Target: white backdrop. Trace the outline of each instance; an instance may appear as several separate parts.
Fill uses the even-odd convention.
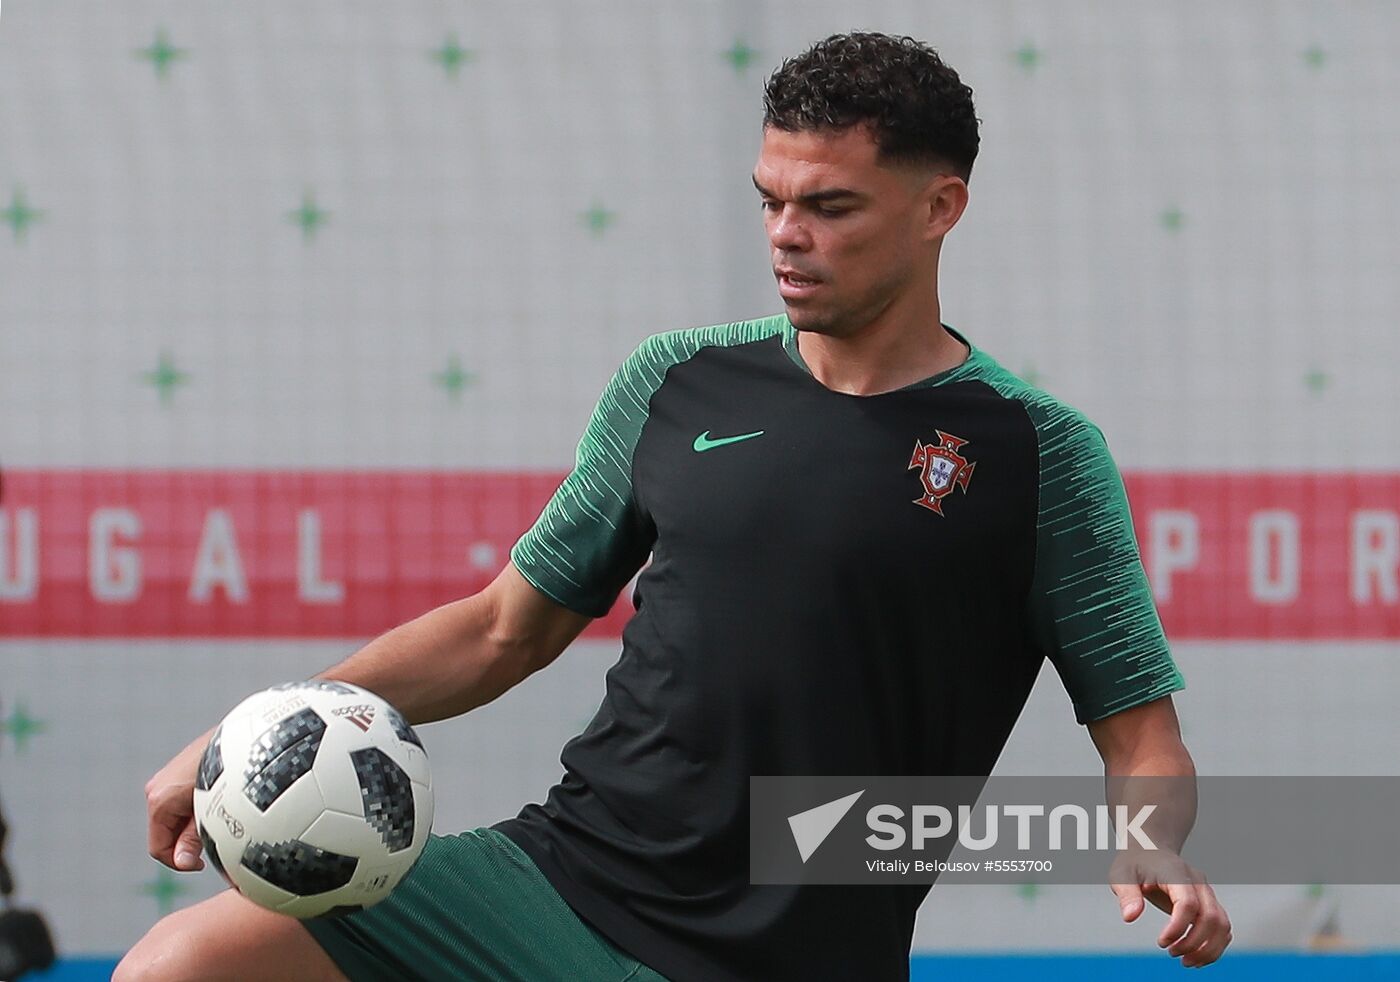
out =
[[[727,2],[413,3],[10,0],[0,23],[0,465],[7,471],[119,473],[133,469],[560,471],[606,378],[644,334],[776,311],[749,171],[758,146],[761,82],[782,57],[831,32],[859,28],[911,34],[932,42],[974,89],[984,132],[969,211],[944,248],[944,318],[1004,363],[1090,414],[1129,472],[1396,472],[1400,319],[1399,61],[1400,7],[1390,3],[1221,2]],[[0,792],[12,829],[9,853],[25,898],[45,910],[68,952],[120,952],[164,910],[214,892],[216,876],[161,877],[145,854],[141,785],[152,770],[251,689],[315,671],[353,649],[358,640],[31,637],[6,629],[0,602]],[[1177,701],[1202,773],[1392,773],[1400,746],[1390,698],[1400,685],[1395,638],[1369,640],[1182,642],[1175,647],[1190,687]],[[590,639],[495,706],[424,731],[438,781],[440,831],[494,821],[541,797],[558,774],[557,751],[593,711],[617,643]],[[921,913],[916,945],[941,949],[1151,948],[1160,921],[1122,927],[1107,888],[937,888]],[[1339,932],[1343,944],[1396,946],[1395,888],[1223,888],[1241,946],[1287,947]],[[1098,760],[1052,673],[1045,675],[998,772],[1092,772]]]

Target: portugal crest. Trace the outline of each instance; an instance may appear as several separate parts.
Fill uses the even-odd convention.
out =
[[[943,516],[941,500],[959,486],[966,494],[975,464],[959,453],[959,449],[969,441],[936,429],[939,444],[925,444],[917,440],[908,469],[920,469],[919,477],[925,493],[912,502]]]

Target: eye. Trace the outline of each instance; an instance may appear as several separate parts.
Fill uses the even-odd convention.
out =
[[[763,198],[761,201],[761,209],[766,212],[771,212],[779,209],[781,205],[777,201],[767,198]]]
[[[817,206],[815,210],[818,215],[829,218],[841,216],[848,213],[849,209],[838,207],[831,207]]]

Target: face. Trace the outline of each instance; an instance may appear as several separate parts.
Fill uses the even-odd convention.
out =
[[[900,303],[935,287],[938,245],[966,204],[966,187],[959,178],[937,174],[932,167],[880,164],[874,139],[864,126],[839,131],[791,132],[767,127],[753,177],[760,195],[773,270],[791,322],[797,329],[840,337],[851,336]]]

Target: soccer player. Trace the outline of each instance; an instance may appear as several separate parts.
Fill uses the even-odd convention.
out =
[[[1121,481],[1099,430],[1079,413],[1016,378],[940,319],[937,272],[942,241],[963,214],[979,139],[971,92],[931,48],[907,38],[857,34],[831,37],[783,65],[766,84],[762,148],[753,174],[784,314],[644,340],[609,383],[581,440],[575,467],[490,587],[390,631],[324,674],[376,690],[418,723],[454,716],[491,700],[552,661],[640,570],[631,618],[598,715],[562,752],[565,775],[544,801],[493,827],[432,839],[416,869],[383,904],[340,919],[298,923],[228,892],[165,918],[127,955],[117,979],[251,979],[726,980],[904,979],[921,886],[758,886],[748,883],[748,792],[750,775],[988,775],[1046,657],[1052,661],[1112,775],[1194,775],[1169,695],[1182,687],[1143,575]],[[1148,900],[1170,914],[1157,941],[1187,967],[1213,963],[1230,940],[1229,919],[1205,880],[1170,853],[1161,869],[1130,869],[1116,887],[1122,920],[1136,920]],[[178,870],[201,867],[190,794],[203,737],[162,768],[147,785],[151,855]]]

